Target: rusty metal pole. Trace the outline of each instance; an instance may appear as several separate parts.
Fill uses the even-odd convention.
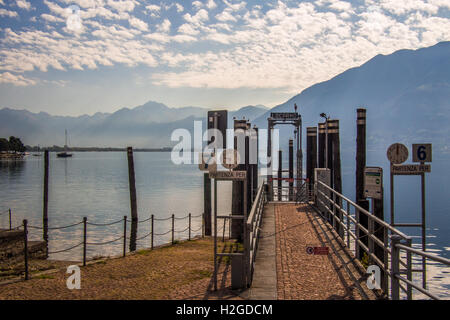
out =
[[[48,200],[49,178],[49,151],[45,149],[44,156],[44,175],[43,206],[43,238],[47,245],[48,247]]]
[[[131,224],[130,245],[130,251],[136,251],[137,226],[138,217],[137,206],[136,192],[135,179],[135,175],[134,162],[133,151],[132,147],[128,147],[127,150],[128,165],[129,179],[130,201],[131,209],[131,220],[132,226]]]

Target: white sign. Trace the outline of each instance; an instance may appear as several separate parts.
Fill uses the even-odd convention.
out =
[[[366,167],[364,170],[364,197],[369,198],[378,199],[382,199],[383,193],[383,172],[382,168],[378,167]]]
[[[427,172],[431,172],[431,165],[426,164],[422,165],[409,164],[407,165],[393,165],[391,170],[393,174],[398,175],[416,175]]]
[[[412,145],[413,155],[413,162],[432,162],[432,144],[414,144]]]
[[[387,157],[391,164],[400,164],[406,161],[409,155],[407,147],[405,145],[398,143],[394,143],[388,148],[387,153]]]
[[[218,171],[214,172],[210,172],[209,176],[210,176],[211,179],[224,180],[245,180],[246,178],[247,172],[245,171]]]

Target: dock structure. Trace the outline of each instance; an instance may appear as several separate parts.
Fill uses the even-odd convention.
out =
[[[255,197],[250,197],[248,202],[233,217],[243,219],[243,228],[239,228],[242,238],[237,239],[242,245],[242,251],[225,254],[232,258],[232,288],[248,289],[245,295],[250,299],[340,300],[411,299],[418,293],[433,299],[440,299],[427,289],[424,271],[421,284],[414,282],[412,275],[418,270],[413,264],[413,257],[450,266],[450,260],[413,247],[412,238],[384,220],[383,208],[379,203],[381,198],[368,195],[368,201],[359,192],[353,201],[342,193],[339,127],[339,120],[320,114],[327,120],[316,127],[307,128],[306,178],[303,179],[302,118],[297,112],[271,113],[268,119],[268,132],[267,151],[268,163],[267,174],[258,188]],[[276,124],[294,124],[294,139],[289,140],[289,170],[283,170],[280,160],[275,172],[272,156],[284,154],[281,150],[273,149],[272,138],[271,131]],[[366,183],[361,177],[361,172],[366,172],[365,161],[365,130],[358,130],[357,191],[363,190]],[[210,178],[217,180],[226,173],[227,179],[238,180],[240,171],[210,173]],[[357,125],[361,126],[361,109],[357,109]],[[294,169],[294,145],[296,153]],[[290,177],[282,177],[287,171]],[[223,218],[215,214],[213,219]],[[382,181],[379,187],[383,193]],[[247,199],[246,193],[240,198]]]

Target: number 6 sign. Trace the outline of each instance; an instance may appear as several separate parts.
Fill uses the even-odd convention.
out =
[[[413,149],[413,162],[432,162],[432,145],[430,144],[414,144],[412,145]]]

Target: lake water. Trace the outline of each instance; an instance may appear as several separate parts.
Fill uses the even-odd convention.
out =
[[[77,152],[71,159],[58,159],[55,153],[50,153],[49,204],[49,228],[63,226],[82,221],[85,216],[89,222],[102,224],[117,221],[130,214],[130,206],[127,159],[125,152]],[[173,214],[178,218],[186,217],[190,212],[194,217],[203,213],[203,176],[196,165],[175,165],[170,161],[170,152],[134,152],[139,221],[144,220],[154,213],[155,219],[165,219]],[[28,219],[30,226],[42,227],[43,169],[43,157],[28,156],[24,161],[10,162],[0,162],[0,213],[11,207],[13,211],[13,227],[21,225],[23,219]],[[436,159],[433,163],[432,173],[427,176],[427,250],[446,257],[450,257],[450,227],[448,213],[450,199],[447,185],[448,177],[439,173],[444,171],[447,161]],[[420,179],[416,177],[396,177],[396,220],[400,222],[420,222]],[[70,228],[49,231],[49,251],[54,252],[82,243],[83,228],[81,224]],[[429,285],[433,292],[443,297],[449,297],[450,281],[449,272],[440,266],[430,262],[428,273]],[[98,226],[88,225],[88,243],[99,243],[117,239],[123,235],[123,222],[108,226]],[[96,256],[117,255],[122,252],[123,244],[121,239],[110,244],[100,246],[92,244],[88,246],[88,259]],[[220,214],[228,214],[231,209],[231,183],[220,182],[218,189],[218,210]],[[343,193],[354,199],[354,168],[343,165]],[[51,254],[49,258],[76,261],[80,261],[82,257],[82,246],[69,251]],[[163,221],[155,220],[155,234],[163,234],[171,229],[171,219]],[[388,168],[384,168],[385,176],[385,217],[389,217],[389,194]],[[150,220],[139,225],[137,238],[147,235],[151,229]],[[201,235],[201,217],[197,217],[192,219],[192,235]],[[164,235],[154,237],[154,245],[170,242],[171,232]],[[188,219],[176,219],[175,230],[181,231],[187,228]],[[31,240],[42,240],[42,230],[31,228],[30,233]],[[150,248],[150,236],[137,242],[138,248]],[[8,224],[8,215],[3,213],[0,217],[0,227],[6,228]],[[187,239],[188,231],[175,233],[176,239]],[[420,235],[419,230],[402,230],[409,235]],[[418,183],[411,183],[412,179],[417,179]],[[416,237],[417,245],[421,240]]]

